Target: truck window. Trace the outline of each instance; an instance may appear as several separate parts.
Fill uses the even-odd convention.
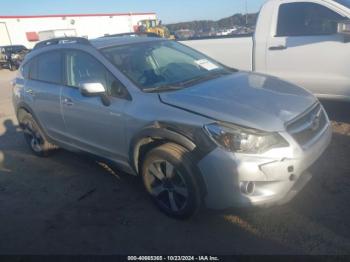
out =
[[[277,32],[277,36],[283,37],[284,36],[304,36],[325,35],[329,35],[337,33],[337,23],[345,19],[346,18],[337,13],[322,5],[308,2],[301,2],[295,3],[282,4],[279,9]]]

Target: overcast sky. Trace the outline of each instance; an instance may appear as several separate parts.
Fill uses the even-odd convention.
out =
[[[136,12],[156,12],[158,16],[164,23],[168,23],[204,19],[211,19],[216,20],[240,12],[245,12],[245,0],[155,0],[29,0],[0,0],[0,15],[31,15],[54,14],[92,13],[113,13]],[[249,13],[258,11],[260,7],[265,0],[247,0]]]

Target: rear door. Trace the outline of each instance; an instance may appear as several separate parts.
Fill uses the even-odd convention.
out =
[[[344,36],[337,34],[337,23],[347,18],[332,6],[328,5],[323,1],[306,1],[282,1],[277,4],[275,12],[276,21],[274,21],[276,26],[272,28],[271,37],[267,44],[266,69],[264,71],[281,78],[296,84],[309,90],[319,96],[326,96],[336,98],[350,97],[350,76],[349,72],[350,62],[350,43],[344,41]]]
[[[130,105],[130,100],[124,98],[118,97],[118,89],[126,89],[121,83],[111,72],[107,70],[105,66],[93,56],[85,52],[78,50],[71,50],[65,52],[65,65],[66,85],[62,91],[62,110],[68,134],[72,143],[75,146],[85,151],[114,160],[123,164],[127,161],[128,155],[128,151],[125,140],[125,126],[126,120],[124,114],[124,108]],[[101,83],[107,91],[107,95],[111,102],[110,106],[103,105],[100,96],[90,97],[82,95],[79,89],[85,83]]]
[[[63,77],[62,72],[62,53],[59,51],[49,51],[51,52],[46,52],[39,55],[31,61],[29,76],[29,78],[26,82],[25,94],[28,101],[32,101],[31,103],[35,115],[45,130],[48,135],[56,140],[66,142],[65,127],[61,112],[61,102],[60,100],[62,88],[62,81]]]

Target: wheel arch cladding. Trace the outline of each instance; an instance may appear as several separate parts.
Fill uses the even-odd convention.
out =
[[[26,114],[30,114],[33,118],[39,127],[43,134],[45,138],[51,141],[50,137],[47,134],[41,123],[33,111],[26,103],[22,102],[20,102],[16,107],[16,114],[20,127],[23,128],[23,127],[20,122],[22,117]]]
[[[131,142],[129,154],[132,166],[137,173],[139,172],[139,165],[141,160],[145,153],[157,146],[168,142],[172,142],[178,144],[182,146],[191,152],[192,152],[197,148],[193,141],[183,135],[168,129],[164,127],[155,126],[151,126],[145,128],[134,137]]]
[[[33,116],[33,117],[37,122],[37,120],[33,112],[27,104],[23,102],[20,102],[16,107],[16,115],[19,122],[19,124],[25,114],[29,114]]]
[[[187,127],[182,126],[163,123],[157,123],[153,125],[146,127],[133,138],[130,144],[129,158],[133,169],[135,170],[136,174],[139,174],[143,158],[151,150],[156,147],[169,142],[177,144],[183,147],[191,153],[195,161],[194,166],[196,169],[196,175],[199,181],[203,194],[206,194],[207,188],[197,165],[197,164],[203,157],[214,149],[215,145],[205,136],[203,131],[201,128]]]

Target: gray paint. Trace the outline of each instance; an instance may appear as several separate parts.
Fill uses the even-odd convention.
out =
[[[231,153],[215,146],[199,159],[198,168],[207,190],[206,204],[211,207],[222,208],[234,205],[256,205],[277,202],[290,191],[293,185],[288,179],[288,174],[279,177],[278,173],[285,172],[286,159],[295,165],[298,177],[316,160],[329,144],[332,129],[327,128],[306,151],[286,132],[285,123],[297,117],[318,101],[303,89],[272,77],[244,72],[240,72],[176,91],[160,93],[144,93],[107,60],[97,49],[115,45],[160,40],[151,38],[124,38],[100,39],[92,42],[94,46],[78,44],[62,44],[41,48],[33,51],[27,57],[25,63],[36,55],[53,50],[78,49],[89,53],[97,59],[127,87],[131,99],[111,98],[111,106],[105,106],[99,97],[86,97],[81,95],[78,89],[64,86],[53,86],[35,81],[25,80],[19,75],[16,80],[13,97],[16,110],[24,101],[40,122],[45,132],[51,139],[65,148],[85,151],[108,159],[118,164],[131,173],[135,172],[133,145],[137,145],[137,139],[144,139],[140,134],[147,128],[162,128],[171,127],[178,135],[192,141],[196,148],[202,149],[205,143],[211,141],[204,131],[203,126],[218,121],[222,121],[266,131],[279,132],[289,143],[289,147],[274,149],[260,155],[246,155]],[[249,197],[239,192],[239,181],[253,181],[266,183],[259,187],[255,196]],[[267,170],[269,163],[281,163],[273,172],[263,171],[262,166]],[[33,90],[35,95],[29,95],[28,90]],[[71,103],[65,104],[66,98]],[[203,140],[195,140],[200,136]],[[268,191],[273,193],[267,196]]]
[[[304,90],[288,83],[274,78],[252,73],[239,72],[228,76],[213,80],[175,92],[162,94],[160,95],[163,102],[201,114],[208,116],[219,121],[224,121],[235,124],[267,131],[280,131],[284,130],[284,123],[289,121],[299,114],[306,110],[316,102],[316,98]]]

